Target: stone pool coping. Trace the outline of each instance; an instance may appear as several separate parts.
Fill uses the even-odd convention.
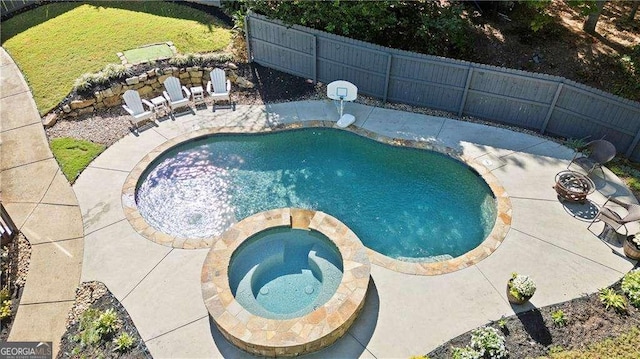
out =
[[[367,248],[371,262],[397,272],[418,275],[438,275],[456,271],[478,263],[496,250],[505,238],[511,226],[512,216],[511,202],[508,194],[497,178],[482,164],[452,148],[426,141],[407,140],[385,136],[356,126],[349,126],[346,130],[379,142],[395,146],[410,147],[438,152],[449,156],[466,165],[483,178],[495,196],[497,211],[496,221],[489,235],[478,246],[462,255],[452,259],[435,262],[410,262],[397,260]],[[217,134],[263,133],[304,128],[337,128],[334,121],[308,121],[283,124],[273,127],[256,128],[252,127],[217,127],[198,130],[181,135],[167,141],[157,147],[140,160],[129,174],[122,189],[122,204],[125,216],[135,230],[144,237],[156,243],[175,248],[190,249],[209,248],[223,235],[204,238],[181,238],[172,236],[157,230],[150,226],[138,211],[135,201],[135,192],[139,178],[150,164],[164,152],[186,141]]]
[[[220,236],[207,255],[202,268],[201,281],[203,298],[209,314],[226,339],[245,351],[264,356],[294,356],[319,350],[330,345],[345,334],[364,306],[370,275],[370,263],[365,248],[356,235],[340,221],[330,215],[317,211],[292,208],[281,208],[258,213],[242,220],[232,226]],[[242,243],[257,233],[270,228],[284,226],[300,229],[311,229],[322,233],[337,246],[342,258],[344,271],[342,279],[335,293],[326,303],[315,310],[301,317],[283,320],[266,318],[254,315],[249,312],[236,301],[229,284],[228,268],[233,253]]]

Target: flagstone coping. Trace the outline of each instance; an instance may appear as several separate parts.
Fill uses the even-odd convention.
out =
[[[319,211],[291,208],[281,208],[258,213],[247,218],[231,226],[214,244],[207,256],[203,266],[201,280],[203,298],[209,314],[222,334],[232,343],[245,351],[262,356],[295,356],[316,351],[328,346],[344,335],[360,313],[364,305],[370,274],[370,263],[364,246],[355,234],[346,226],[334,217]],[[319,231],[336,245],[342,258],[344,269],[342,279],[334,295],[323,305],[303,316],[286,320],[270,319],[253,315],[236,301],[229,284],[228,268],[233,254],[240,245],[256,234],[270,228],[285,226],[293,228]]]
[[[416,275],[437,275],[453,272],[474,265],[487,257],[497,249],[510,230],[512,218],[512,208],[509,195],[499,181],[486,166],[452,148],[426,141],[408,140],[389,137],[358,127],[350,126],[344,130],[390,145],[430,150],[447,155],[459,161],[483,178],[491,190],[496,200],[497,212],[495,224],[485,240],[472,250],[452,259],[428,262],[417,261],[411,262],[398,260],[384,255],[371,249],[367,249],[371,262],[397,272]],[[135,194],[140,177],[151,163],[165,152],[184,142],[216,134],[261,133],[306,128],[336,127],[334,121],[305,121],[260,128],[250,127],[219,127],[197,130],[171,139],[157,147],[145,156],[128,175],[122,190],[122,203],[125,216],[135,230],[144,237],[158,244],[176,248],[189,249],[210,248],[221,236],[214,236],[206,238],[182,238],[169,235],[153,228],[142,216],[136,207]]]

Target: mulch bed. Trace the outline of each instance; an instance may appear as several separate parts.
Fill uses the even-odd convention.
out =
[[[502,330],[496,321],[489,325],[495,328],[501,330],[506,340],[505,344],[510,354],[510,358],[535,358],[548,355],[550,348],[560,347],[565,350],[584,349],[589,345],[607,338],[612,338],[629,331],[633,327],[640,327],[640,309],[628,305],[628,314],[620,314],[611,309],[607,310],[598,297],[598,292],[580,298],[542,308],[538,308],[505,318],[506,326]],[[443,344],[431,352],[427,354],[431,359],[443,358],[451,358],[453,347],[464,347],[470,344],[471,330]],[[550,314],[558,310],[562,310],[567,321],[565,326],[555,325]],[[610,287],[621,293],[620,286],[621,280]]]
[[[22,233],[18,233],[17,237],[7,244],[6,248],[7,254],[6,260],[2,259],[2,286],[0,289],[8,288],[11,295],[12,306],[11,309],[11,315],[0,322],[0,341],[7,341],[14,320],[16,315],[26,281],[31,253],[31,245]]]
[[[60,342],[60,349],[57,358],[147,358],[151,359],[152,357],[128,313],[122,305],[107,288],[102,282],[83,282],[76,291],[76,300],[72,309],[69,315],[67,329]],[[80,344],[73,338],[79,334],[79,319],[84,312],[90,308],[95,309],[102,312],[108,309],[114,309],[116,312],[121,322],[120,329],[96,348],[87,348],[76,355],[72,354],[75,347]],[[123,331],[129,333],[135,340],[136,346],[124,353],[114,352],[115,345],[111,339],[116,337]]]

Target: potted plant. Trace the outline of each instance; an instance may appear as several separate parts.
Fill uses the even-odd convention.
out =
[[[635,235],[627,236],[626,240],[624,240],[623,248],[625,254],[628,258],[636,260],[640,260],[640,233],[636,233]]]
[[[536,286],[534,281],[528,276],[515,273],[512,273],[512,276],[509,280],[507,286],[507,297],[510,303],[517,304],[524,304],[532,297],[536,290]]]

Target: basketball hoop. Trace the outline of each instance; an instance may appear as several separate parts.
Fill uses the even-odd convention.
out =
[[[339,111],[340,118],[338,119],[337,124],[339,127],[344,128],[355,122],[355,117],[350,114],[343,114],[345,101],[351,102],[357,98],[357,87],[353,84],[343,80],[338,80],[332,82],[327,85],[327,95],[330,99],[334,100]]]

